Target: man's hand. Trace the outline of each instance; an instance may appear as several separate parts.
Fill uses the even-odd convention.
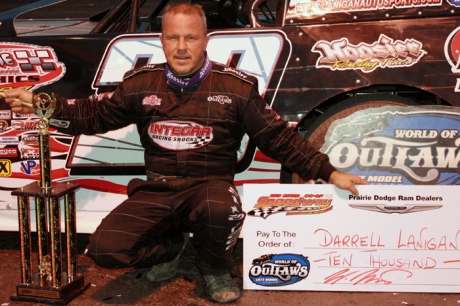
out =
[[[22,114],[26,114],[35,113],[35,109],[33,106],[33,93],[26,90],[22,88],[18,88],[16,89],[12,89],[4,92],[0,92],[1,97],[5,98],[5,102],[8,104],[12,111],[18,113]]]
[[[329,180],[329,184],[330,183],[334,184],[338,188],[350,191],[353,195],[359,195],[359,193],[355,185],[355,184],[359,184],[366,185],[368,181],[366,181],[359,176],[357,175],[343,173],[339,171],[334,171],[331,175]]]

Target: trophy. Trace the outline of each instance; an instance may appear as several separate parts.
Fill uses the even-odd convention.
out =
[[[79,186],[68,182],[64,183],[52,182],[51,175],[51,163],[50,146],[49,119],[55,108],[56,100],[53,94],[41,93],[33,96],[32,104],[24,102],[22,103],[28,106],[34,107],[39,118],[38,127],[40,170],[40,180],[12,191],[12,195],[17,195],[20,242],[20,256],[21,284],[17,286],[17,295],[9,298],[14,301],[24,301],[58,305],[65,305],[88,287],[91,284],[85,284],[83,275],[77,273],[76,214],[75,193]],[[36,242],[38,261],[32,259],[32,244],[30,198],[35,198],[35,212],[37,237]],[[64,211],[63,215],[65,232],[63,236],[61,228],[61,203],[63,203]],[[62,240],[66,241],[64,246]]]

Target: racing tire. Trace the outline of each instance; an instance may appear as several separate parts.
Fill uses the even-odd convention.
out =
[[[387,106],[402,106],[419,105],[415,102],[407,98],[388,94],[377,94],[375,95],[366,95],[353,97],[345,100],[329,108],[316,120],[312,124],[308,129],[304,136],[316,150],[320,150],[324,144],[326,134],[331,124],[335,121],[346,117],[358,111],[370,108],[377,108]],[[282,167],[280,175],[280,183],[290,183],[294,184],[315,183],[301,178],[295,173],[293,173],[285,167]]]

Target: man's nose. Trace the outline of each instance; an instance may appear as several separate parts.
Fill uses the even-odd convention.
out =
[[[186,49],[187,44],[185,39],[184,38],[180,38],[178,41],[177,46],[177,48],[182,50]]]

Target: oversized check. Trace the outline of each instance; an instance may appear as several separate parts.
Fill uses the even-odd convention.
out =
[[[368,185],[358,186],[360,196],[354,196],[331,185],[314,185],[265,184],[261,185],[244,185],[243,190],[243,207],[247,214],[243,230],[244,265],[243,289],[276,290],[376,291],[407,292],[460,292],[460,203],[458,186],[419,186]]]

